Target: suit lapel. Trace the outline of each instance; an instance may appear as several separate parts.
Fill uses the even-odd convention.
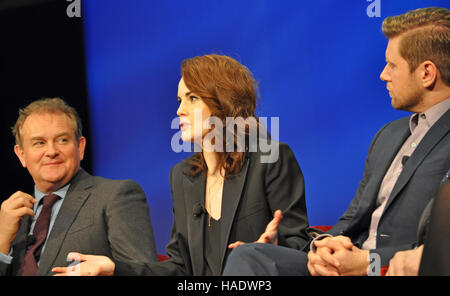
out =
[[[450,109],[433,125],[421,141],[405,165],[391,193],[388,201],[384,210],[386,211],[393,201],[408,182],[415,171],[425,158],[440,140],[449,132],[450,126]]]
[[[38,273],[38,275],[47,275],[53,266],[53,264],[59,253],[68,230],[77,216],[79,211],[89,197],[90,193],[87,189],[92,186],[91,176],[82,169],[74,178],[65,197],[62,205],[46,243],[45,249],[41,257]]]
[[[377,154],[376,159],[373,160],[375,164],[376,169],[373,170],[373,180],[377,180],[375,182],[371,182],[366,186],[370,186],[365,189],[366,194],[370,192],[371,196],[366,196],[361,201],[358,212],[359,213],[358,217],[363,218],[367,218],[367,212],[372,212],[374,209],[381,184],[385,175],[393,160],[403,144],[410,135],[410,131],[408,123],[401,128],[392,131],[386,138],[395,140],[384,143],[381,151]],[[359,219],[354,219],[352,223],[358,224],[362,221]]]
[[[228,245],[229,238],[234,219],[235,214],[238,207],[244,186],[248,169],[250,158],[248,158],[239,174],[224,182],[222,201],[221,228],[220,240],[221,252],[221,271],[223,268],[224,260]]]
[[[200,173],[198,176],[191,178],[184,176],[183,181],[184,190],[186,198],[185,197],[188,238],[188,242],[193,271],[193,275],[201,275],[204,268],[204,229],[205,213],[195,216],[194,215],[194,209],[199,203],[204,210],[205,192],[206,178],[204,173]]]

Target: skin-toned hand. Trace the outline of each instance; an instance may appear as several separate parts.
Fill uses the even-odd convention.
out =
[[[328,264],[327,261],[333,262],[333,264],[340,264],[332,258],[332,250],[326,247],[317,248],[315,253],[311,250],[308,254],[308,261],[307,266],[309,271],[312,276],[340,276],[338,269],[333,265]],[[327,258],[326,262],[323,258]]]
[[[422,245],[417,248],[410,250],[397,252],[394,256],[390,261],[388,270],[385,276],[417,276],[418,274],[421,259],[424,245]]]
[[[369,264],[368,257],[371,251],[367,250],[363,250],[353,246],[351,250],[343,248],[338,251],[334,252],[333,257],[339,261],[338,269],[341,276],[367,276],[367,271]]]
[[[54,267],[51,271],[55,273],[54,276],[112,276],[115,268],[115,264],[112,260],[105,256],[93,255],[85,255],[80,253],[72,252],[68,254],[68,261],[70,260],[74,261],[81,262],[73,266],[65,267]]]
[[[320,240],[314,240],[314,246],[316,247],[316,251],[311,250],[308,254],[308,262],[307,266],[309,271],[311,275],[316,276],[336,276],[341,275],[340,267],[341,269],[342,264],[338,258],[335,258],[334,254],[339,251],[346,250],[350,250],[353,248],[353,244],[349,238],[344,236],[337,236],[335,237],[327,237]]]
[[[276,245],[278,244],[278,236],[277,238],[278,227],[283,217],[282,216],[282,212],[281,210],[277,210],[274,212],[274,216],[272,220],[268,224],[266,227],[265,231],[259,238],[255,243],[268,243]],[[228,248],[234,249],[235,248],[240,245],[246,244],[244,243],[246,242],[238,241],[229,245]]]
[[[20,191],[17,191],[1,204],[0,215],[0,252],[7,254],[9,253],[11,244],[16,237],[22,217],[25,215],[29,215],[34,218],[33,206],[37,201],[30,195]]]

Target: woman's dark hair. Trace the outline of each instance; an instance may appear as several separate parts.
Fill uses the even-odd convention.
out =
[[[239,173],[243,166],[248,152],[248,141],[246,140],[242,152],[238,152],[238,133],[240,129],[236,125],[228,126],[226,118],[238,118],[247,119],[254,116],[258,94],[257,85],[252,74],[247,68],[231,57],[221,55],[211,54],[210,55],[198,56],[184,60],[181,65],[181,73],[185,84],[190,91],[200,96],[203,101],[209,108],[212,116],[219,118],[222,122],[223,126],[223,137],[215,136],[215,140],[222,140],[223,152],[217,152],[219,156],[219,168],[224,168],[226,179]],[[191,176],[195,176],[202,171],[206,172],[207,168],[202,153],[196,153],[190,160],[190,168],[187,174]],[[234,143],[227,143],[225,136],[227,131],[233,133]],[[245,126],[242,130],[248,135],[249,126],[247,121]],[[234,149],[227,149],[231,144]]]

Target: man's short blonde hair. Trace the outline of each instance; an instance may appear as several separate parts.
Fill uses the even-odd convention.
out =
[[[408,63],[412,73],[422,62],[427,60],[431,61],[436,65],[440,72],[443,82],[450,87],[450,57],[449,53],[450,47],[450,12],[447,8],[430,7],[410,11],[404,14],[396,16],[388,17],[383,21],[382,30],[385,36],[390,39],[402,35],[399,48],[400,54]]]
[[[60,98],[45,98],[43,99],[37,100],[31,103],[23,109],[19,109],[19,115],[17,120],[15,124],[12,128],[12,132],[15,138],[16,144],[23,148],[22,135],[22,128],[25,121],[27,117],[34,113],[43,114],[49,113],[52,114],[59,113],[63,113],[67,115],[73,123],[75,135],[77,142],[82,136],[82,125],[81,120],[78,114],[74,108],[68,105],[65,101]]]

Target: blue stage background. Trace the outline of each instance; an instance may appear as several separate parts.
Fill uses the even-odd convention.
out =
[[[225,54],[234,57],[251,70],[259,84],[261,98],[257,112],[257,116],[276,116],[280,118],[280,140],[289,144],[293,150],[305,176],[308,214],[311,225],[334,224],[345,210],[353,197],[363,172],[365,158],[371,139],[384,124],[409,114],[392,109],[385,85],[378,77],[384,66],[384,54],[387,41],[381,33],[381,23],[385,17],[421,7],[432,6],[448,7],[448,1],[428,0],[381,0],[381,17],[368,17],[366,9],[372,3],[365,0],[272,1],[267,0],[239,1],[235,0],[221,1],[204,0],[184,1],[149,1],[145,0],[115,1],[83,1],[88,85],[91,112],[92,138],[87,141],[93,148],[94,174],[115,179],[133,179],[140,183],[147,195],[159,253],[165,253],[165,246],[169,240],[172,221],[172,205],[169,182],[169,173],[172,166],[190,154],[171,151],[171,137],[177,132],[169,126],[177,111],[177,87],[180,76],[179,65],[184,58],[211,53]]]

